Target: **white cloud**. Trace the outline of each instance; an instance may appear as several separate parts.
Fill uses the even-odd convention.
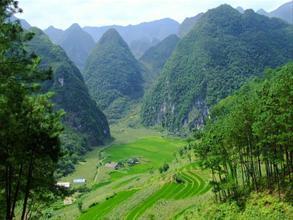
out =
[[[17,16],[25,19],[34,26],[45,28],[51,25],[61,28],[65,28],[69,26],[73,23],[78,23],[84,26],[98,26],[114,24],[118,24],[122,25],[133,24],[168,17],[172,18],[181,22],[185,18],[218,6],[218,5],[226,3],[230,4],[235,7],[237,6],[241,6],[246,9],[249,8],[258,9],[263,8],[268,11],[270,11],[281,5],[285,0],[247,0],[243,1],[237,0],[155,0],[24,0],[20,1],[20,6],[24,11],[23,15]]]

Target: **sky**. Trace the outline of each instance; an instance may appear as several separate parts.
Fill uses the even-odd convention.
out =
[[[193,16],[199,13],[218,6],[225,3],[229,4],[234,7],[240,6],[246,9],[251,8],[255,10],[262,8],[268,11],[272,11],[284,3],[291,0],[19,0],[19,6],[24,10],[23,14],[17,15],[17,17],[26,19],[31,25],[44,29],[51,25],[58,28],[65,29],[74,23],[78,23],[82,26],[100,26],[116,24],[120,25],[137,24],[143,22],[155,20],[168,17],[181,22],[187,17]]]

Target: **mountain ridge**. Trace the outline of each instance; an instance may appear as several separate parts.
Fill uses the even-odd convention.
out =
[[[269,18],[254,13],[253,10],[246,10],[243,15],[229,5],[222,5],[217,8],[209,10],[200,20],[190,32],[180,41],[172,55],[165,65],[157,83],[147,95],[144,101],[141,114],[143,123],[147,126],[151,126],[159,124],[171,131],[177,131],[183,129],[190,129],[202,126],[211,106],[237,89],[247,80],[251,77],[261,75],[263,71],[266,67],[275,67],[284,63],[293,58],[292,31],[287,30],[293,28],[281,20],[274,18]]]
[[[110,121],[115,121],[124,116],[129,109],[131,104],[143,96],[143,81],[142,70],[140,65],[131,52],[127,44],[115,29],[109,29],[102,37],[96,45],[89,57],[87,61],[86,67],[83,73],[87,85],[92,96],[95,100],[100,108],[104,111]]]

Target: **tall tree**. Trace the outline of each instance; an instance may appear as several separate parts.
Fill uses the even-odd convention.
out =
[[[268,71],[264,79],[260,79],[254,80],[244,86],[235,94],[222,101],[214,107],[211,113],[211,120],[205,128],[201,140],[195,148],[203,167],[211,169],[213,176],[213,184],[216,197],[221,200],[233,197],[238,200],[240,196],[244,193],[265,188],[272,190],[276,189],[280,193],[288,189],[289,193],[291,192],[290,185],[292,181],[292,159],[293,151],[292,146],[293,96],[292,90],[293,78],[293,64],[290,63],[278,69]]]
[[[13,0],[5,0],[0,2],[0,194],[0,218],[14,219],[16,206],[22,206],[20,215],[22,219],[28,219],[32,214],[31,210],[34,204],[42,200],[43,196],[54,184],[54,172],[60,153],[60,146],[59,135],[63,129],[60,120],[62,113],[53,111],[53,105],[50,101],[52,94],[40,94],[40,84],[51,77],[51,70],[41,70],[39,66],[40,60],[36,55],[27,53],[23,44],[31,39],[33,35],[24,31],[18,22],[10,22],[10,19],[13,14],[23,11],[18,7],[18,2]]]

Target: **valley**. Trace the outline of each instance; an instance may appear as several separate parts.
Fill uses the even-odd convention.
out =
[[[150,0],[146,3],[123,0],[116,2],[111,0],[71,1],[26,1],[6,0],[0,3],[0,219],[15,220],[227,220],[289,220],[293,219],[293,39],[293,2],[262,3],[229,1],[218,3],[207,1],[205,6],[198,2],[186,0],[165,3],[161,0]],[[23,15],[22,3],[28,12]]]
[[[73,217],[79,219],[103,219],[119,217],[125,219],[138,219],[144,216],[158,215],[156,208],[163,207],[171,211],[166,212],[169,217],[174,216],[188,207],[191,201],[200,200],[209,195],[210,186],[208,185],[209,176],[208,172],[201,171],[196,163],[190,164],[188,158],[180,157],[179,150],[188,144],[186,140],[169,136],[156,130],[141,127],[137,128],[126,128],[120,124],[111,126],[112,135],[115,139],[113,143],[101,149],[96,149],[85,156],[85,160],[76,166],[76,171],[61,180],[71,182],[77,178],[84,178],[87,180],[85,185],[71,187],[76,188],[89,188],[89,192],[73,195],[75,201],[72,205],[64,206],[60,204],[64,201],[59,201],[60,207],[52,212],[54,219],[70,219]],[[107,164],[125,161],[133,158],[137,158],[138,162],[137,164],[116,169],[111,167],[107,167]],[[159,168],[166,163],[171,167],[164,173],[160,173]],[[78,203],[82,203],[82,213],[78,207]],[[179,206],[174,209],[174,205]],[[178,179],[176,182],[175,175]]]

